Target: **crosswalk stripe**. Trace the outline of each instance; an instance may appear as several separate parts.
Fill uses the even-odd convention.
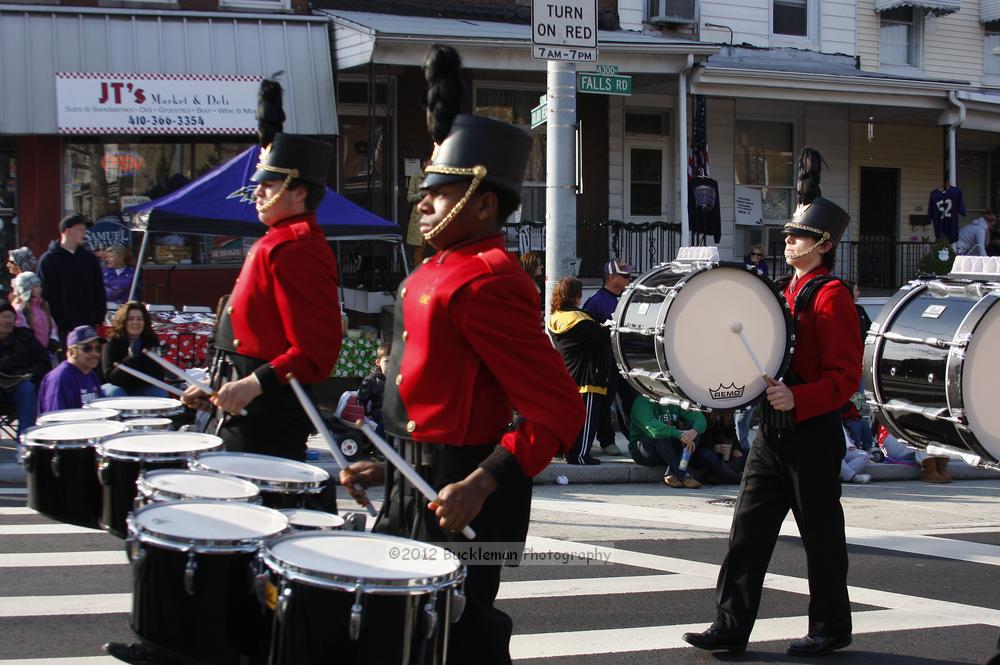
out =
[[[128,564],[128,559],[124,550],[112,550],[108,551],[13,553],[0,554],[0,568],[52,567],[98,565],[105,565]]]
[[[28,490],[24,487],[14,487],[12,488],[0,488],[0,495],[26,495]]]
[[[0,515],[8,516],[23,515],[37,515],[38,513],[33,509],[25,507],[0,507]]]
[[[131,611],[131,602],[132,594],[128,593],[111,594],[62,595],[48,596],[17,596],[0,598],[0,617],[50,616],[96,614],[127,613]]]
[[[69,534],[87,534],[104,533],[103,531],[69,524],[59,523],[46,523],[42,524],[10,524],[0,525],[0,536],[7,535],[46,535]]]
[[[0,665],[121,665],[123,661],[109,656],[96,656],[94,657],[50,658],[36,659],[22,659],[0,660]]]
[[[1000,566],[1000,546],[924,536],[910,533],[850,527],[845,529],[848,544],[951,559],[996,566]],[[729,531],[732,519],[732,514],[712,514],[701,512],[677,510],[666,511],[652,507],[562,499],[545,499],[535,498],[532,502],[533,510],[590,515],[622,520],[684,525],[702,530]],[[799,531],[790,513],[781,528],[781,535],[799,537]]]
[[[578,578],[543,580],[514,581],[501,583],[497,600],[528,599],[532,598],[622,594],[692,590],[714,588],[714,582],[687,575],[670,574],[666,575],[630,576],[598,578]]]
[[[676,625],[513,635],[510,646],[512,659],[517,660],[551,657],[648,651],[689,647],[680,637],[686,632],[705,630],[708,623]],[[904,610],[875,610],[854,613],[854,634],[937,628],[964,625],[966,621],[954,618],[929,616]],[[797,639],[807,632],[808,616],[757,619],[751,637],[752,643]]]

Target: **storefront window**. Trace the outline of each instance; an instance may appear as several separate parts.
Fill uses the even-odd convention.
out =
[[[233,158],[248,147],[248,143],[219,142],[212,143],[105,143],[75,141],[67,143],[64,156],[67,172],[66,208],[95,219],[121,217],[125,208],[165,196]],[[151,234],[145,262],[152,264],[182,265],[210,263],[237,263],[242,261],[248,244],[244,239],[197,236],[178,234]],[[139,248],[140,234],[133,234],[133,257]]]
[[[387,130],[388,120],[384,117],[376,117],[374,129],[369,137],[367,118],[340,116],[339,154],[340,194],[354,203],[386,219],[392,219],[390,200],[391,188],[385,174],[390,173],[390,143]]]
[[[791,217],[793,208],[794,166],[793,140],[794,128],[793,123],[749,120],[736,120],[736,147],[735,152],[736,184],[761,189],[764,219],[774,223],[783,222]]]

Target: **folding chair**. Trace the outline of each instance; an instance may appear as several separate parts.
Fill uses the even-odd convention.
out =
[[[14,404],[0,404],[0,433],[6,438],[10,438],[17,442],[17,428],[14,423],[16,422],[17,416]]]

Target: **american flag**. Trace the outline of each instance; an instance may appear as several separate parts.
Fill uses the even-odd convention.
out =
[[[706,104],[704,95],[694,95],[695,110],[689,151],[688,170],[688,178],[692,179],[699,174],[700,169],[705,177],[710,175],[707,141],[706,116]]]

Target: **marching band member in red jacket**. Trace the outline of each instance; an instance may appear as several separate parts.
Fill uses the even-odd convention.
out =
[[[852,628],[846,577],[848,566],[839,472],[846,445],[839,411],[860,384],[862,344],[858,334],[859,323],[851,292],[838,280],[829,278],[835,246],[849,224],[849,215],[833,202],[819,197],[819,154],[806,148],[800,160],[798,209],[786,228],[785,259],[794,270],[783,291],[796,322],[796,342],[790,373],[767,388],[762,433],[751,448],[730,534],[729,550],[721,569],[716,589],[717,619],[707,631],[682,636],[689,644],[706,650],[740,652],[745,649],[757,615],[765,573],[784,518],[792,509],[806,550],[810,594],[808,634],[786,648],[791,655],[815,657],[850,645]]]
[[[514,543],[517,551],[523,547],[529,522],[532,477],[548,465],[555,454],[569,450],[584,420],[578,390],[559,356],[538,325],[538,296],[534,284],[505,246],[499,224],[517,209],[532,141],[521,129],[489,118],[456,114],[463,92],[457,51],[436,45],[424,63],[428,81],[428,122],[438,146],[422,186],[420,230],[437,252],[406,279],[397,295],[394,337],[383,408],[386,429],[439,494],[435,513],[404,479],[371,462],[356,463],[341,474],[341,483],[357,497],[354,481],[370,487],[389,475],[387,500],[375,530],[443,544],[454,550],[466,541],[457,532],[470,523],[484,547]],[[449,634],[449,663],[510,663],[511,619],[493,606],[500,580],[501,564],[469,564],[465,586],[467,600],[463,614]],[[520,417],[510,426],[514,408]]]

